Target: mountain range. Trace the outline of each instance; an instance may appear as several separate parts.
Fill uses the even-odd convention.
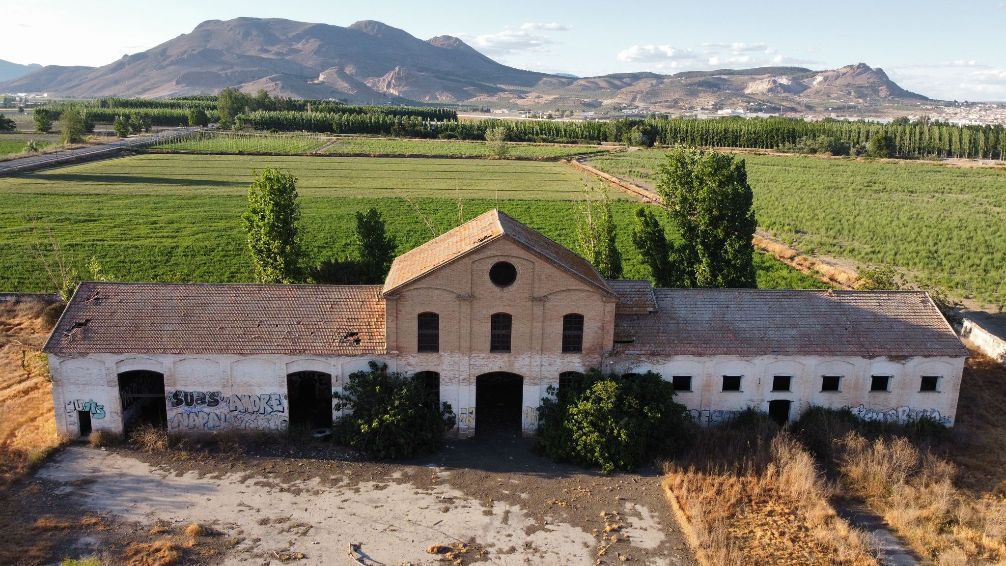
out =
[[[360,21],[347,27],[276,19],[239,18],[226,21],[212,20],[201,23],[195,29],[144,52],[129,55],[101,67],[44,66],[0,83],[0,92],[44,92],[60,97],[132,96],[153,97],[210,94],[231,86],[253,92],[263,89],[273,95],[364,103],[410,102],[449,103],[534,110],[569,109],[579,110],[640,109],[647,111],[715,111],[729,108],[773,112],[804,112],[920,104],[928,98],[899,88],[882,70],[862,63],[820,72],[798,67],[767,67],[743,70],[696,71],[665,75],[650,73],[625,73],[586,78],[529,71],[503,65],[482,54],[457,37],[442,35],[423,41],[402,30],[374,21]]]

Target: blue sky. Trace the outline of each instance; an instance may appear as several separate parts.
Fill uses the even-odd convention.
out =
[[[3,8],[0,58],[20,63],[100,65],[153,46],[190,30],[202,20],[243,16],[278,17],[345,26],[362,19],[381,20],[423,39],[442,34],[456,35],[494,59],[518,67],[549,72],[566,72],[583,76],[643,70],[665,73],[696,69],[737,68],[778,64],[824,69],[859,62],[881,67],[904,87],[938,98],[1006,101],[1006,0],[971,0],[964,2],[849,0],[822,3],[708,0],[704,2],[648,1],[623,2],[583,0],[576,2],[509,1],[346,1],[172,0],[168,2],[79,0],[27,0]]]

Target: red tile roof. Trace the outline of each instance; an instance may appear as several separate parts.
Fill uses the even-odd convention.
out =
[[[77,355],[95,353],[198,354],[306,354],[351,356],[383,353],[385,349],[385,312],[379,286],[279,285],[236,285],[84,282],[80,285],[45,346],[45,352],[61,355]]]
[[[507,238],[549,261],[554,265],[607,292],[612,292],[606,282],[588,261],[538,232],[518,222],[504,213],[493,209],[405,253],[394,260],[383,288],[383,293],[389,293],[498,239]]]
[[[646,280],[607,280],[608,284],[618,297],[616,308],[616,314],[644,314],[655,311],[657,307],[653,288],[650,282]]]
[[[615,347],[618,352],[657,355],[810,355],[872,357],[891,356],[967,356],[967,351],[946,320],[925,292],[891,292],[725,289],[654,289],[658,309],[655,313],[639,315],[615,315]]]

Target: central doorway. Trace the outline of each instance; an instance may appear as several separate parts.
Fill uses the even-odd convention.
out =
[[[332,414],[333,410],[332,395],[332,376],[328,373],[312,371],[303,371],[287,374],[287,381],[289,412],[289,428],[314,429],[331,428],[333,421]]]
[[[118,374],[118,386],[122,409],[123,421],[123,432],[127,434],[141,426],[147,425],[165,429],[167,425],[167,413],[163,374],[154,371],[144,370],[134,370]]]
[[[521,435],[523,393],[523,379],[520,375],[507,372],[493,372],[477,376],[476,381],[476,437],[483,438],[502,435]]]
[[[791,405],[791,400],[771,400],[769,403],[769,415],[771,419],[781,426],[787,424],[789,420]]]

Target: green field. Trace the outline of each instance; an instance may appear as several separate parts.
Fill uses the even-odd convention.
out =
[[[873,264],[897,266],[921,284],[943,287],[957,295],[996,305],[1006,305],[1006,168],[963,168],[930,163],[905,161],[900,162],[743,154],[754,193],[758,224],[806,253],[825,254]],[[618,176],[652,184],[664,152],[652,150],[600,156],[592,161],[593,165]]]
[[[125,280],[230,282],[251,281],[252,273],[239,218],[245,206],[246,189],[254,170],[269,166],[286,168],[297,175],[303,212],[305,244],[313,262],[346,255],[351,248],[356,212],[375,207],[381,210],[401,253],[474,216],[496,206],[567,246],[575,246],[575,226],[585,178],[564,164],[540,162],[414,159],[145,155],[58,169],[0,181],[0,291],[35,291],[52,289],[32,244],[47,241],[47,230],[59,241],[68,259],[83,274],[89,257],[97,257],[109,277]],[[620,227],[618,239],[625,258],[626,277],[645,277],[646,272],[629,240],[632,216],[639,203],[615,193],[613,207]],[[759,283],[764,286],[815,287],[819,284],[767,256],[758,255]]]
[[[29,140],[34,140],[40,143],[44,147],[59,142],[59,136],[51,134],[25,133],[4,133],[0,135],[0,157],[7,158],[23,151],[25,146]]]
[[[208,137],[155,146],[154,151],[179,151],[218,154],[265,154],[300,155],[318,151],[330,155],[404,156],[487,158],[492,156],[492,149],[483,141],[405,139],[347,136],[326,136],[303,134],[274,134],[268,135],[221,134]],[[573,156],[605,153],[610,150],[597,146],[518,143],[510,143],[507,157],[511,159],[534,160],[554,160]]]
[[[179,151],[214,154],[268,154],[299,155],[313,152],[332,142],[331,138],[318,135],[291,134],[287,135],[239,135],[221,134],[167,144],[161,144],[153,147],[153,151]]]

